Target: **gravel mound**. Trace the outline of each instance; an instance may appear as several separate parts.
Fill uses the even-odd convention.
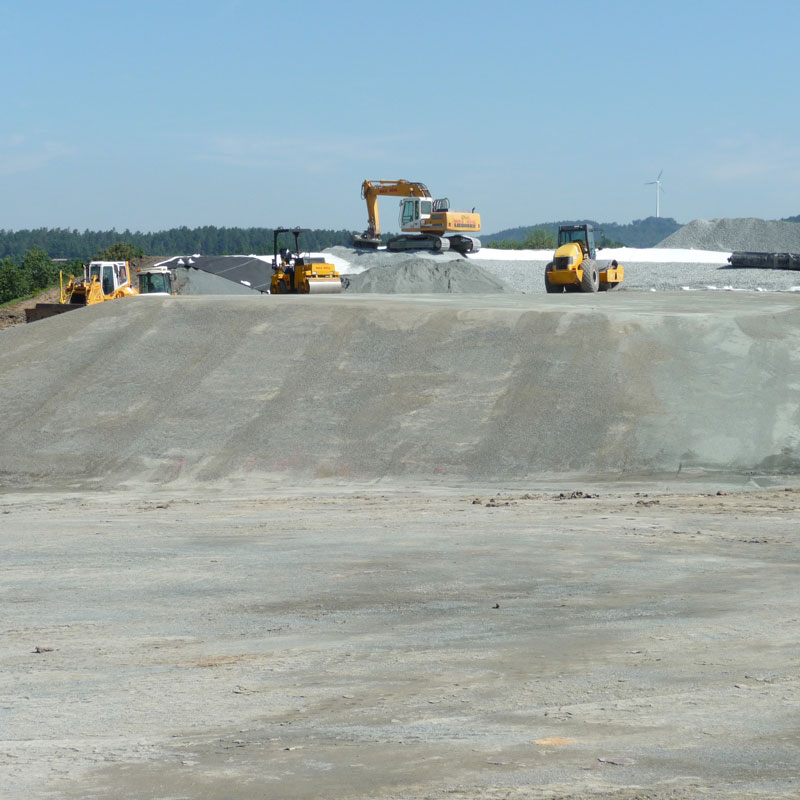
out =
[[[378,264],[359,273],[342,276],[343,290],[347,292],[388,294],[420,294],[453,293],[478,294],[510,292],[514,291],[498,277],[460,257],[456,260],[436,261],[428,258],[406,257],[389,264]]]
[[[731,251],[782,252],[800,252],[800,224],[796,223],[750,218],[723,218],[710,220],[694,220],[663,240],[655,247],[666,248]]]

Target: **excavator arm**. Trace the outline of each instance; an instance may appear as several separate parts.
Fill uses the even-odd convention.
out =
[[[376,247],[380,244],[381,238],[378,204],[378,197],[383,196],[408,197],[421,197],[430,198],[431,194],[426,185],[420,182],[416,182],[401,179],[397,180],[365,180],[362,185],[361,196],[366,201],[368,216],[368,226],[364,234],[354,236],[354,242],[357,246]]]

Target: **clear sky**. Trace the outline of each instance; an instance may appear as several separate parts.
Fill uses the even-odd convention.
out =
[[[363,230],[367,218],[359,187],[364,178],[421,180],[456,209],[481,211],[484,232],[573,217],[623,223],[655,214],[655,187],[643,185],[663,169],[661,214],[685,223],[696,218],[753,216],[773,219],[800,214],[800,104],[798,98],[800,3],[684,0],[670,2],[472,2],[347,2],[252,0],[0,0],[0,229],[52,227],[154,231],[182,225],[253,226],[302,225],[306,227]],[[383,230],[396,230],[396,200],[381,200]]]

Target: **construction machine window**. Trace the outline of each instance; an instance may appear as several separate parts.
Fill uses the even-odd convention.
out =
[[[411,223],[418,218],[418,210],[419,200],[406,200],[402,202],[401,225],[406,225]]]
[[[422,200],[420,204],[420,215],[430,215],[432,212],[432,205],[433,207],[432,201]]]
[[[141,280],[141,293],[169,293],[169,288],[166,274],[160,273],[154,273],[152,274],[145,274],[140,276]]]
[[[114,283],[113,266],[104,266],[102,270],[102,289],[104,294],[111,294],[114,290]]]
[[[100,278],[100,269],[101,271],[100,265],[91,265],[90,269],[89,280],[90,280],[94,277]]]
[[[582,230],[578,230],[576,231],[559,231],[559,245],[571,242],[586,242],[586,233]]]

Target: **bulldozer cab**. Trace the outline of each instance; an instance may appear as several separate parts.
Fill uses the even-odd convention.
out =
[[[104,295],[110,295],[122,286],[129,282],[128,267],[126,262],[113,262],[91,261],[85,269],[85,280],[90,283],[95,277],[101,285],[102,291]]]
[[[581,225],[563,225],[558,228],[557,248],[572,242],[579,243],[584,254],[592,259],[596,259],[596,249],[594,231],[593,226],[588,224]]]

